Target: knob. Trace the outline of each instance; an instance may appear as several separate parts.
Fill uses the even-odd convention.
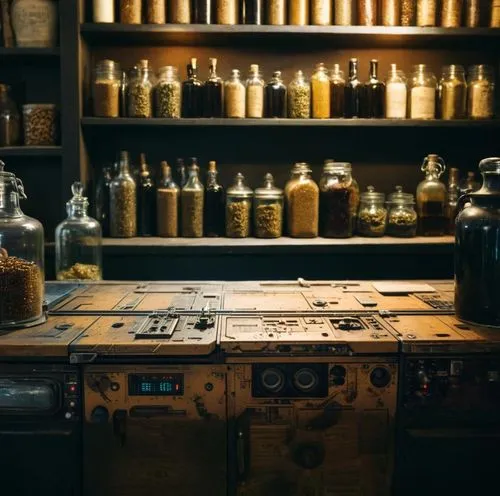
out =
[[[323,463],[325,456],[325,452],[323,447],[321,444],[309,443],[305,443],[297,446],[293,454],[293,459],[296,464],[303,468],[308,469],[314,469],[318,467]]]
[[[262,386],[269,392],[276,393],[282,390],[285,384],[285,378],[284,374],[280,369],[274,368],[267,368],[261,373],[260,378]]]
[[[65,415],[65,419],[70,420],[72,417],[73,416],[71,412],[66,412]]]
[[[346,370],[345,367],[338,365],[334,365],[330,371],[331,379],[334,385],[339,386],[344,385],[345,383]]]
[[[109,412],[106,407],[101,406],[97,406],[92,410],[91,414],[90,419],[92,423],[107,423],[109,419]]]
[[[69,405],[71,408],[75,408],[76,407],[76,403],[74,401],[70,401],[69,404]]]
[[[383,367],[377,367],[372,370],[370,376],[370,380],[372,385],[378,388],[386,387],[390,383],[391,379],[391,375],[390,371]]]
[[[313,389],[318,385],[319,379],[317,373],[313,369],[307,368],[301,368],[295,372],[293,379],[294,384],[297,389],[303,392],[309,391]]]

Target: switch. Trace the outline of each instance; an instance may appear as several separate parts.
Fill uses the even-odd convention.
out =
[[[109,412],[106,407],[100,406],[96,406],[92,411],[90,417],[90,421],[93,423],[107,423],[109,420]]]

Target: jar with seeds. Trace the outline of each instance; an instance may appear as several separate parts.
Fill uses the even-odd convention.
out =
[[[227,25],[235,25],[239,23],[239,4],[238,0],[217,0],[217,23]]]
[[[146,19],[146,23],[151,24],[165,24],[166,20],[166,4],[165,0],[146,0],[145,7]]]
[[[364,26],[373,26],[377,24],[377,0],[358,0],[358,24]]]
[[[57,107],[53,104],[27,104],[23,106],[24,130],[24,144],[27,146],[52,146],[57,144],[59,137],[59,123]]]
[[[466,116],[466,98],[467,88],[464,69],[462,65],[449,65],[442,68],[442,76],[439,83],[438,90],[439,111],[441,119],[449,120],[456,119],[464,119]]]
[[[309,0],[289,0],[288,9],[288,25],[294,25],[305,26],[309,24]]]
[[[436,26],[437,8],[437,0],[417,0],[416,25],[420,27],[431,27]]]
[[[179,211],[180,187],[173,181],[171,169],[166,161],[161,161],[161,178],[157,188],[157,232],[159,237],[178,237],[179,219]]]
[[[401,26],[415,26],[417,5],[417,0],[401,0]]]
[[[357,230],[359,235],[371,237],[382,237],[385,233],[387,218],[387,210],[384,205],[385,199],[385,194],[376,192],[373,186],[367,186],[367,192],[361,193],[360,198],[360,204],[358,214],[358,219]]]
[[[494,115],[495,82],[493,68],[490,66],[481,64],[469,67],[468,76],[467,111],[469,118],[474,119],[491,119]]]
[[[198,238],[203,236],[204,212],[204,187],[199,178],[199,168],[197,164],[197,160],[194,156],[191,160],[191,165],[189,171],[189,176],[186,185],[182,188],[181,199],[181,213],[182,235],[184,237]]]
[[[124,24],[141,24],[142,3],[141,0],[120,0],[119,7],[120,5],[120,22]]]
[[[240,78],[240,71],[233,68],[230,79],[227,80],[224,85],[224,108],[226,117],[231,118],[244,118],[246,111],[246,90]]]
[[[332,21],[332,0],[311,0],[310,4],[311,12],[311,16],[310,20],[312,25],[320,25],[324,26],[331,25]]]
[[[265,175],[262,187],[255,190],[254,211],[254,233],[256,238],[279,238],[282,234],[283,212],[283,191],[274,185],[274,177],[269,173]]]
[[[441,0],[441,26],[447,28],[456,28],[461,26],[462,13],[463,5],[462,0]]]
[[[20,208],[20,200],[26,198],[22,181],[13,174],[4,170],[4,163],[0,161],[0,191],[2,192],[0,202],[0,329],[20,327],[42,321],[44,315],[42,306],[44,297],[44,238],[43,227],[39,221],[25,215]]]
[[[479,27],[482,15],[482,11],[481,0],[465,0],[465,26],[473,28],[474,27]]]
[[[186,0],[167,0],[167,4],[169,8],[169,22],[176,24],[189,24],[191,21],[191,2]]]
[[[166,66],[159,69],[158,76],[154,91],[155,115],[156,117],[165,118],[181,118],[181,84],[177,72],[177,68],[172,66]]]
[[[324,119],[330,117],[330,81],[326,67],[323,63],[316,64],[316,69],[311,78],[312,114],[312,118]]]
[[[382,25],[387,26],[397,26],[400,24],[401,12],[401,4],[400,0],[382,0],[382,11],[381,15],[382,19]]]
[[[287,22],[287,0],[267,0],[267,24],[272,25],[285,25]]]
[[[334,24],[344,26],[351,26],[353,23],[353,0],[334,0]]]
[[[250,236],[251,226],[251,218],[253,191],[246,185],[244,176],[239,172],[235,177],[233,185],[227,190],[226,199],[226,236],[232,238],[244,238]]]
[[[396,186],[396,191],[388,196],[388,200],[387,204],[388,210],[388,217],[386,235],[397,237],[412,237],[416,236],[417,228],[417,214],[415,208],[414,194],[404,193],[402,186]]]
[[[97,63],[95,71],[95,75],[93,85],[93,102],[94,116],[99,117],[120,117],[120,93],[122,73],[119,64],[111,60],[104,60]]]
[[[288,116],[290,118],[310,118],[311,114],[311,88],[302,71],[298,70],[295,74],[295,76],[288,86],[288,98],[287,102]]]
[[[134,75],[130,80],[128,84],[128,117],[135,117],[148,118],[153,116],[153,93],[154,81],[152,71],[147,60],[140,60],[136,71]]]

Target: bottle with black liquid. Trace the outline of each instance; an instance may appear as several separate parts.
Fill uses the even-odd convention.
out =
[[[191,58],[190,64],[187,65],[187,69],[188,79],[182,83],[182,117],[187,118],[203,117],[203,83],[198,79],[197,70],[197,58]]]
[[[345,88],[344,116],[348,118],[361,117],[361,110],[360,105],[363,86],[358,77],[358,58],[352,58],[349,62],[349,76]]]
[[[374,59],[370,61],[369,79],[365,84],[362,99],[362,116],[368,118],[383,118],[385,115],[385,84],[378,79],[378,61]]]
[[[110,224],[109,216],[110,202],[110,185],[112,181],[111,167],[103,167],[102,172],[97,182],[95,192],[95,216],[97,221],[101,224],[103,236],[109,236]]]
[[[207,176],[207,182],[205,192],[204,234],[208,237],[216,237],[223,236],[225,231],[225,198],[223,186],[217,182],[217,177],[218,173],[215,161],[210,161]]]
[[[214,8],[215,0],[192,0],[192,23],[197,24],[210,24],[214,23],[215,16],[214,15]]]
[[[343,71],[340,70],[340,64],[334,64],[330,77],[330,107],[331,105],[330,114],[331,118],[340,118],[344,116],[345,98],[345,90],[346,84]]]
[[[286,107],[287,89],[281,77],[281,71],[275,71],[271,79],[267,84],[265,88],[265,98],[264,96],[265,105],[264,116],[268,118],[286,118]]]
[[[148,164],[146,162],[146,158],[144,153],[141,153],[140,158],[140,167],[139,178],[137,188],[137,210],[138,232],[138,236],[154,236],[156,232],[156,193],[154,184]]]
[[[263,24],[264,17],[263,12],[263,0],[244,0],[244,23],[246,24],[259,25]]]
[[[187,182],[188,176],[184,161],[181,157],[176,160],[175,177],[175,181],[179,186],[181,189],[184,187]]]
[[[223,82],[221,78],[217,76],[216,70],[217,66],[217,58],[209,58],[209,77],[203,87],[203,92],[204,96],[203,103],[204,117],[223,117]]]

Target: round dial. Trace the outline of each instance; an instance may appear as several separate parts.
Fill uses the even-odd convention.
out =
[[[377,367],[372,370],[370,376],[370,380],[372,385],[378,388],[386,387],[390,383],[391,379],[391,374],[389,370],[383,367]]]
[[[307,368],[301,368],[295,372],[293,379],[293,383],[297,389],[304,392],[309,391],[313,389],[318,385],[319,379],[317,373],[313,369]]]
[[[284,374],[280,369],[274,368],[267,368],[261,372],[260,377],[261,383],[264,389],[270,392],[276,393],[282,390],[285,384],[285,378]]]

